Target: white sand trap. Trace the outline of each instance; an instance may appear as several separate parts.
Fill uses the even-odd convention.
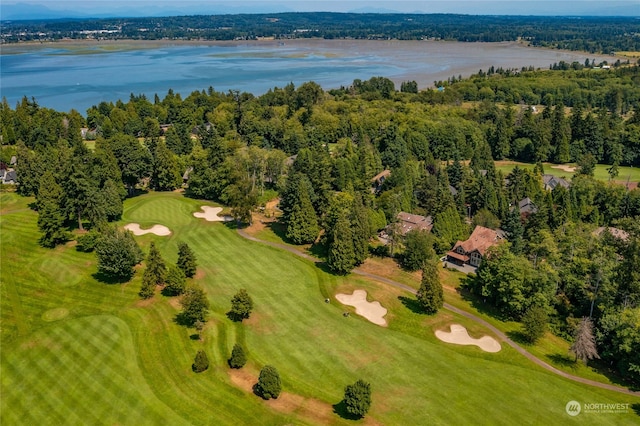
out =
[[[562,165],[554,165],[556,166],[551,166],[551,168],[558,169],[568,172],[574,172],[576,171],[576,167],[572,166]]]
[[[124,229],[130,230],[135,236],[143,235],[148,233],[152,233],[159,236],[166,236],[171,234],[170,230],[167,226],[157,224],[148,229],[142,229],[138,223],[131,223],[124,226]]]
[[[338,301],[345,305],[356,307],[356,314],[360,315],[375,324],[386,327],[387,323],[383,317],[387,314],[387,309],[381,306],[381,305],[378,301],[370,302],[367,301],[367,292],[364,290],[354,290],[353,295],[344,294],[340,293],[335,296]]]
[[[470,337],[465,327],[457,324],[451,324],[449,332],[438,330],[435,333],[436,337],[444,342],[462,345],[475,345],[484,351],[489,352],[497,352],[501,350],[501,344],[492,337],[486,335],[478,339]]]
[[[211,222],[220,221],[230,221],[233,219],[228,216],[223,216],[221,217],[218,215],[223,209],[220,207],[201,206],[202,212],[196,212],[192,214],[197,218],[202,218],[206,220]]]

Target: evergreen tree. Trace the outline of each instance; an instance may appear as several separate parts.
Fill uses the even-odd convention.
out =
[[[38,228],[42,234],[39,240],[40,244],[44,247],[54,247],[59,244],[64,243],[68,238],[64,225],[65,219],[61,209],[62,193],[62,189],[57,183],[53,175],[50,171],[46,171],[40,179],[40,183],[36,200],[38,208]]]
[[[355,267],[356,261],[353,243],[353,238],[350,223],[345,212],[341,212],[338,218],[330,232],[330,240],[328,252],[327,264],[332,271],[339,274],[347,274]]]
[[[448,250],[459,240],[465,240],[468,235],[468,227],[466,226],[455,208],[450,208],[438,214],[434,218],[433,232],[438,238],[439,249]]]
[[[35,154],[28,148],[22,140],[19,140],[17,147],[17,156],[16,171],[18,180],[17,191],[20,195],[26,196],[37,195],[38,187],[39,187],[37,161]]]
[[[159,191],[171,191],[181,186],[182,182],[182,176],[177,159],[172,151],[168,149],[164,142],[161,140],[156,147],[155,156],[153,164],[153,168],[152,183],[154,188]]]
[[[186,278],[182,270],[178,266],[172,265],[168,265],[166,270],[165,281],[165,286],[164,290],[167,294],[172,295],[180,295],[185,292],[186,284]]]
[[[282,387],[279,374],[276,368],[267,364],[261,369],[256,389],[257,393],[263,398],[267,400],[272,398],[277,399],[281,392]]]
[[[552,136],[551,143],[555,150],[553,157],[554,162],[559,163],[566,163],[570,161],[570,152],[571,130],[568,120],[565,118],[564,105],[561,103],[555,106],[552,118]]]
[[[417,293],[417,299],[424,311],[429,314],[435,314],[442,307],[444,302],[443,295],[443,288],[439,276],[438,268],[436,260],[432,258],[424,262],[421,285]]]
[[[240,289],[233,297],[231,300],[231,309],[227,315],[234,321],[238,321],[240,322],[244,319],[248,319],[250,315],[253,308],[253,302],[251,298],[245,289]]]
[[[178,248],[178,258],[177,265],[182,271],[187,278],[191,278],[195,275],[197,267],[197,260],[195,255],[187,243],[179,243]]]
[[[596,346],[591,318],[583,317],[574,335],[574,342],[571,346],[570,350],[576,355],[576,361],[579,359],[586,363],[590,360],[596,358],[600,358]]]
[[[148,256],[146,260],[146,265],[145,274],[149,274],[151,282],[155,285],[163,285],[165,281],[166,270],[166,266],[164,261],[161,255],[154,242],[151,242]]]
[[[538,305],[534,305],[527,310],[523,316],[522,320],[523,334],[530,343],[534,343],[544,335],[547,327],[548,317],[544,308]]]
[[[67,178],[62,181],[62,187],[64,195],[64,205],[70,218],[75,217],[78,222],[78,229],[84,230],[82,220],[90,203],[95,199],[96,189],[90,180],[84,165],[80,161],[82,160],[74,155],[67,169]]]
[[[247,363],[247,358],[245,352],[243,348],[240,344],[236,343],[233,347],[232,351],[231,356],[228,361],[229,366],[232,368],[239,369],[243,367]]]
[[[209,366],[209,362],[208,358],[206,354],[203,350],[199,350],[196,355],[192,366],[192,370],[197,373],[203,372],[203,371],[207,370]]]
[[[148,273],[146,269],[143,274],[141,288],[139,292],[139,296],[143,299],[148,299],[154,296],[155,293],[156,283],[154,282],[152,274]]]
[[[198,286],[189,286],[185,291],[180,302],[183,308],[181,315],[185,323],[189,325],[194,325],[196,321],[206,322],[206,318],[209,310],[209,302],[203,289]]]
[[[522,252],[524,245],[523,237],[524,235],[524,227],[521,221],[518,205],[512,207],[508,214],[506,219],[502,225],[508,240],[511,244],[511,252],[517,255]]]
[[[366,259],[368,255],[369,238],[371,234],[370,231],[368,210],[363,204],[362,198],[361,194],[357,193],[354,198],[351,220],[355,261],[356,265],[362,264]]]
[[[286,237],[296,244],[304,244],[314,242],[317,237],[319,232],[319,228],[316,214],[311,201],[311,185],[307,178],[300,176],[296,179],[297,185],[295,193],[297,199],[293,200],[294,194],[290,195],[292,204],[286,219]]]
[[[371,387],[369,383],[362,380],[358,380],[354,384],[345,386],[344,396],[343,400],[345,404],[347,412],[352,415],[359,418],[364,417],[369,410],[371,405]]]
[[[123,206],[120,189],[122,188],[122,183],[118,184],[113,179],[108,179],[100,192],[104,201],[104,213],[109,221],[119,220],[123,212]]]

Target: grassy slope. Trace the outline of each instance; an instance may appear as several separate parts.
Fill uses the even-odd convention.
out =
[[[351,277],[333,277],[312,264],[288,253],[244,240],[224,224],[203,222],[190,216],[202,203],[173,194],[152,194],[126,201],[124,223],[165,224],[174,232],[170,237],[137,237],[146,250],[150,241],[157,242],[167,261],[174,262],[179,241],[188,241],[199,259],[199,282],[206,288],[213,310],[202,341],[190,339],[192,331],[175,324],[176,300],[158,295],[150,302],[138,301],[140,273],[127,285],[107,285],[94,280],[95,255],[79,253],[69,246],[47,251],[37,246],[36,214],[27,209],[27,201],[12,194],[2,194],[1,234],[2,238],[1,335],[2,424],[82,423],[127,424],[255,424],[314,423],[315,419],[302,414],[299,405],[278,410],[230,384],[225,361],[235,340],[244,342],[250,354],[246,370],[256,375],[262,365],[269,363],[280,369],[285,391],[317,400],[325,407],[340,401],[344,385],[361,377],[372,382],[374,393],[370,418],[384,424],[406,424],[417,421],[439,424],[488,423],[552,423],[631,424],[638,421],[636,413],[568,417],[563,410],[567,401],[638,403],[637,399],[575,384],[540,370],[508,347],[497,354],[487,354],[475,348],[443,344],[434,338],[433,331],[454,321],[466,325],[476,338],[485,332],[479,327],[446,311],[432,318],[412,312],[397,298],[404,295],[397,290]],[[333,301],[325,305],[324,296],[363,287],[389,310],[390,327],[385,330],[354,315],[345,319],[341,313],[348,309]],[[238,288],[247,288],[257,306],[251,319],[242,326],[230,322],[224,315],[229,308],[229,300]],[[212,364],[208,371],[197,376],[189,370],[197,349],[205,348]],[[330,417],[333,424],[349,423],[335,414]]]

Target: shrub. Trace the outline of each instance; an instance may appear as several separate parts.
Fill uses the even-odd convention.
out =
[[[279,374],[276,368],[267,364],[266,366],[261,369],[258,382],[256,386],[256,393],[266,400],[272,398],[277,399],[281,392],[281,383]]]
[[[238,369],[243,367],[247,361],[246,355],[242,346],[236,343],[233,348],[230,359],[228,361],[230,367]]]
[[[196,355],[194,362],[192,366],[192,370],[197,373],[203,372],[204,371],[208,369],[209,365],[209,363],[208,358],[206,354],[203,350],[199,350]]]

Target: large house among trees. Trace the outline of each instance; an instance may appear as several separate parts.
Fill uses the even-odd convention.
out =
[[[476,226],[470,237],[464,241],[458,241],[454,246],[452,250],[447,253],[447,259],[448,261],[461,266],[467,263],[475,268],[479,266],[488,248],[500,243],[504,238],[501,232],[480,226]]]
[[[431,231],[433,225],[433,221],[431,216],[423,216],[404,212],[400,212],[397,216],[398,220],[398,231],[401,235],[405,235],[409,232],[413,230],[429,232]]]

